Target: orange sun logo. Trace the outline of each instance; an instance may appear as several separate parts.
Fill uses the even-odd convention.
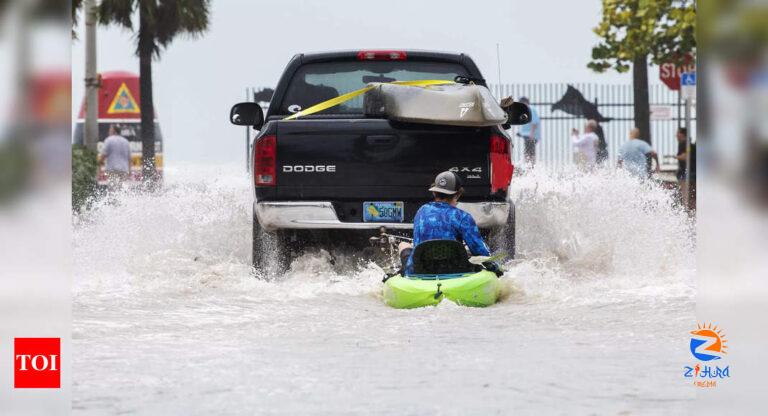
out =
[[[727,341],[721,329],[716,324],[713,328],[712,322],[708,324],[697,324],[697,329],[691,332],[692,336],[690,342],[690,349],[694,357],[702,361],[707,361],[721,359],[723,354],[727,354]]]

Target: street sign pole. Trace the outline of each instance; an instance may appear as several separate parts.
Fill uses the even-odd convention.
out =
[[[685,117],[686,139],[686,158],[685,195],[683,195],[683,200],[686,208],[690,206],[690,180],[691,158],[691,99],[686,97],[685,104]]]
[[[681,74],[680,82],[681,84],[681,93],[685,99],[685,116],[686,140],[686,160],[685,193],[683,199],[686,208],[690,207],[690,187],[691,183],[690,179],[691,165],[691,109],[692,103],[696,96],[696,72],[687,72]]]
[[[250,172],[250,132],[251,126],[246,126],[245,154],[245,160],[246,172]],[[246,90],[246,101],[251,101],[251,89],[249,86]]]

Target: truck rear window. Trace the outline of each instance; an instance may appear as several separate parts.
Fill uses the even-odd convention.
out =
[[[467,76],[467,71],[462,65],[455,63],[407,61],[347,61],[306,64],[299,68],[290,82],[279,109],[279,114],[291,114],[321,102],[364,87],[371,82],[381,82],[423,80],[452,80],[458,75]],[[340,105],[326,110],[319,114],[362,114],[363,97],[359,96]]]

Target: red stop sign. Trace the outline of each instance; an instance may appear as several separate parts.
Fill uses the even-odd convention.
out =
[[[682,66],[678,66],[673,63],[664,63],[659,66],[659,79],[672,90],[680,90],[680,77],[683,72],[695,72],[696,68],[695,63],[692,56],[688,54],[685,59],[686,64]]]

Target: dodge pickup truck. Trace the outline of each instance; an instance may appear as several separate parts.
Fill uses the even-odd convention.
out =
[[[417,209],[432,198],[427,189],[437,173],[447,170],[457,172],[463,180],[465,191],[459,207],[471,214],[493,249],[514,253],[515,227],[514,205],[508,197],[508,188],[512,177],[511,140],[502,127],[468,127],[407,123],[364,115],[362,96],[318,113],[291,120],[285,118],[308,107],[376,82],[467,79],[484,86],[482,74],[469,55],[408,50],[404,51],[353,51],[297,54],[291,59],[277,84],[265,116],[259,104],[248,102],[236,104],[230,111],[230,120],[234,125],[249,126],[259,131],[251,149],[254,197],[253,212],[253,265],[258,270],[275,260],[284,265],[308,242],[366,240],[384,228],[407,234]],[[520,124],[510,119],[507,124]]]

